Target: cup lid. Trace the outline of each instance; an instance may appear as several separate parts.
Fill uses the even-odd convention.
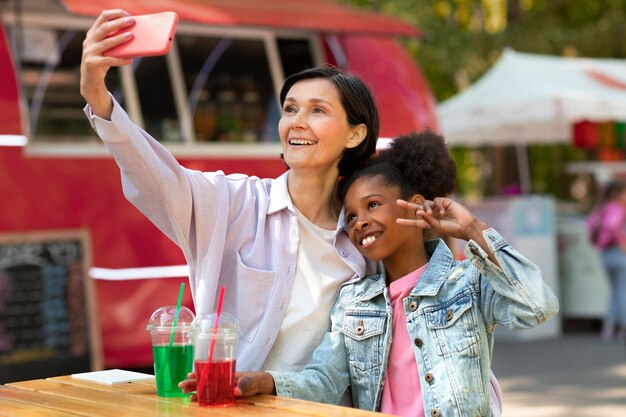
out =
[[[214,313],[205,313],[197,316],[193,321],[192,326],[195,333],[200,334],[212,334],[216,332],[215,327],[215,322],[218,316]],[[231,315],[227,313],[221,313],[219,317],[217,333],[224,336],[228,335],[234,337],[239,337],[240,333],[240,329],[235,318]]]
[[[171,330],[173,326],[176,310],[176,306],[171,305],[161,307],[154,311],[150,318],[147,328],[148,331],[160,331]],[[184,329],[187,328],[191,329],[192,323],[195,317],[194,313],[188,308],[181,305],[176,322],[176,328],[180,328]]]

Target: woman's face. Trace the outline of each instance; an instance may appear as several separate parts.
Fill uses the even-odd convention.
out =
[[[287,93],[278,127],[283,150],[284,160],[291,169],[314,168],[321,168],[326,170],[333,166],[337,166],[345,148],[357,146],[361,141],[354,143],[354,139],[364,127],[352,127],[348,124],[346,112],[341,103],[338,91],[331,81],[322,78],[303,80],[295,83]]]
[[[345,198],[345,217],[351,242],[355,245],[361,254],[371,260],[377,261],[382,260],[387,270],[395,264],[402,265],[415,256],[417,244],[422,244],[421,235],[415,228],[403,226],[396,223],[396,219],[411,217],[406,209],[400,207],[395,203],[400,197],[400,191],[398,187],[390,186],[383,183],[380,177],[362,177],[356,180],[350,187]]]

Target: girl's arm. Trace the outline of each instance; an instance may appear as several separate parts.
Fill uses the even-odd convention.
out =
[[[343,320],[343,310],[341,306],[339,297],[331,314],[332,330],[326,333],[321,343],[314,352],[310,363],[301,372],[250,372],[238,373],[237,387],[235,393],[242,396],[264,393],[332,404],[338,404],[349,385],[350,378],[347,355],[343,335],[341,331]]]
[[[477,270],[477,282],[480,287],[480,294],[479,301],[481,310],[486,322],[494,325],[498,323],[510,329],[517,330],[532,328],[544,322],[558,312],[559,308],[558,300],[551,288],[546,285],[543,279],[541,271],[537,266],[508,244],[508,242],[493,229],[489,229],[483,233],[487,243],[498,260],[498,266],[487,260],[484,251],[473,242],[469,242],[465,250],[467,258]]]
[[[237,372],[236,378],[237,380],[237,384],[235,388],[235,396],[249,396],[257,394],[269,394],[276,395],[276,389],[273,377],[270,373],[261,371],[251,371],[249,372]]]
[[[541,272],[538,267],[509,245],[495,230],[491,229],[462,205],[448,198],[437,198],[433,201],[423,201],[419,203],[410,203],[403,200],[398,200],[398,205],[416,213],[414,219],[397,219],[399,224],[428,229],[433,229],[439,233],[468,241],[465,251],[466,257],[478,271],[481,290],[480,304],[486,321],[491,324],[499,323],[513,329],[532,328],[544,322],[559,310],[558,301],[552,290],[544,283]]]

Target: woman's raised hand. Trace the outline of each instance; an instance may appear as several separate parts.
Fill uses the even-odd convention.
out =
[[[123,28],[134,25],[134,19],[125,10],[117,9],[115,10],[106,10],[101,13],[88,31],[84,40],[80,72],[80,93],[91,107],[93,114],[109,120],[112,110],[112,103],[105,84],[105,77],[110,67],[130,64],[133,60],[104,56],[103,53],[107,50],[131,40],[132,36],[129,32],[111,36],[111,34]]]

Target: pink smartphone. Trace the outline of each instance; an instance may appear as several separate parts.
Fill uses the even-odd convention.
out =
[[[154,56],[165,55],[169,51],[175,32],[178,19],[178,15],[174,12],[163,12],[159,13],[133,16],[135,24],[129,27],[114,33],[111,35],[117,35],[121,33],[130,31],[133,35],[133,39],[128,42],[105,51],[102,55],[120,58],[131,58],[143,56]]]

